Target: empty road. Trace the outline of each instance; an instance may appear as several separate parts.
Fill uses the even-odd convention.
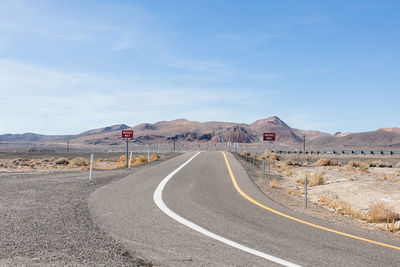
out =
[[[252,182],[243,168],[230,153],[214,152],[202,152],[200,153],[188,153],[151,167],[143,169],[115,183],[104,186],[93,193],[89,199],[89,207],[95,223],[122,243],[135,254],[152,261],[154,265],[171,266],[183,265],[254,266],[384,266],[400,266],[400,243],[377,235],[354,231],[294,212],[274,202],[264,195]]]

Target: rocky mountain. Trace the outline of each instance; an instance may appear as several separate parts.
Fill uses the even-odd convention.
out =
[[[265,132],[272,132],[276,133],[276,140],[275,144],[285,146],[298,146],[302,144],[304,134],[306,138],[307,147],[313,147],[318,148],[322,147],[339,148],[362,147],[374,148],[379,147],[388,147],[400,148],[400,128],[382,128],[376,131],[357,133],[340,133],[332,134],[310,130],[304,130],[292,128],[276,116],[258,120],[251,124],[228,122],[204,122],[204,123],[182,119],[170,121],[161,121],[153,124],[149,123],[144,123],[131,127],[124,124],[120,124],[102,128],[87,131],[77,135],[63,136],[49,136],[30,133],[13,135],[13,134],[0,135],[0,141],[9,142],[37,142],[41,143],[63,141],[67,139],[74,143],[89,145],[120,145],[124,143],[121,137],[121,131],[127,129],[132,129],[134,132],[134,143],[161,143],[176,140],[180,142],[197,142],[204,143],[217,141],[219,136],[223,136],[225,142],[229,141],[243,143],[257,143],[262,142],[262,134]]]

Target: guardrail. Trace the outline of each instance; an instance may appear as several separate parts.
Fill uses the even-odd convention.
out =
[[[280,154],[300,154],[321,155],[319,154],[328,155],[400,155],[400,151],[394,151],[372,150],[311,150],[309,151],[285,150],[272,151],[273,153]]]

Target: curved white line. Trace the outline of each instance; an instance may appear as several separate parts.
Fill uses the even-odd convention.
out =
[[[164,178],[158,186],[154,193],[153,197],[154,201],[159,208],[166,214],[178,222],[192,229],[205,235],[228,245],[249,253],[263,258],[268,260],[285,266],[289,266],[293,267],[298,265],[273,256],[250,248],[240,244],[218,235],[211,232],[197,225],[192,222],[187,220],[170,210],[162,200],[162,193],[165,186],[170,179],[198,155],[201,153],[199,152],[192,157]]]

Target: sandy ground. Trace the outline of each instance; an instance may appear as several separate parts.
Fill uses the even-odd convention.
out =
[[[40,170],[12,170],[0,171],[0,266],[58,266],[62,265],[77,266],[127,266],[150,265],[150,263],[135,256],[135,252],[126,249],[94,224],[88,210],[87,200],[91,192],[106,184],[123,178],[141,168],[145,168],[150,165],[145,164],[131,169],[120,169],[94,172],[93,184],[88,183],[89,172],[86,170],[66,169]],[[160,161],[153,162],[154,165],[173,156],[167,155],[162,157]],[[42,155],[43,159],[49,155]]]
[[[350,224],[359,229],[363,228],[369,231],[379,231],[389,235],[394,238],[400,239],[400,230],[388,233],[381,230],[387,230],[385,223],[368,223],[355,217],[343,215],[321,202],[320,198],[321,194],[332,200],[343,201],[350,204],[351,208],[366,216],[372,204],[382,203],[389,207],[395,212],[400,213],[400,169],[398,163],[400,159],[396,158],[383,159],[369,158],[360,159],[343,156],[332,159],[337,162],[339,166],[322,166],[314,167],[315,162],[320,158],[315,157],[311,158],[297,158],[292,156],[288,158],[283,158],[278,162],[272,162],[276,166],[271,169],[271,176],[263,179],[262,174],[262,165],[257,163],[253,166],[252,159],[246,163],[246,159],[237,155],[238,159],[245,168],[253,180],[265,194],[280,203],[298,211],[317,217],[326,219],[332,222],[339,222]],[[322,185],[308,186],[308,209],[304,208],[304,185],[300,182],[305,175],[309,176],[315,173],[322,174],[324,181]],[[379,161],[385,165],[392,165],[392,167],[372,167],[362,171],[358,168],[348,166],[349,161],[370,162]],[[299,165],[284,165],[288,160]],[[277,188],[270,186],[275,178]],[[395,227],[399,228],[400,221],[395,221]],[[278,169],[283,164],[284,168]]]

